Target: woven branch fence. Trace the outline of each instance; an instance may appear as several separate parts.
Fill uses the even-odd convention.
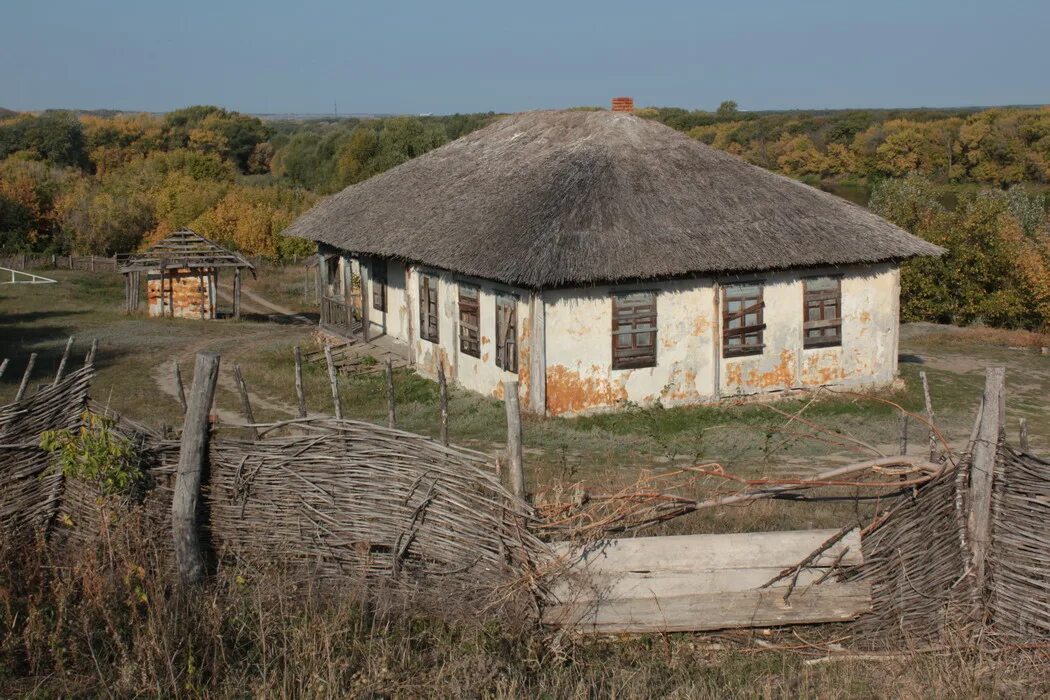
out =
[[[539,592],[536,568],[551,557],[548,547],[531,533],[532,508],[502,488],[489,456],[461,448],[448,447],[423,436],[358,421],[318,418],[257,426],[263,437],[256,442],[212,436],[202,492],[201,529],[214,564],[237,563],[260,569],[276,565],[316,578],[361,581],[382,586],[449,595],[481,605],[509,602],[533,605]],[[79,427],[92,369],[86,366],[60,382],[0,411],[0,522],[5,532],[45,530],[58,547],[90,547],[104,528],[105,501],[95,487],[73,478],[64,484],[47,453],[39,447],[40,434],[47,429]],[[147,479],[138,496],[153,543],[168,567],[172,556],[172,499],[180,444],[129,421],[117,419],[113,430],[132,441]]]
[[[202,492],[201,523],[215,565],[288,566],[310,576],[334,580],[361,580],[387,588],[420,591],[482,607],[507,602],[539,604],[551,572],[552,551],[534,533],[552,533],[551,524],[539,521],[530,506],[504,489],[488,456],[410,433],[356,421],[317,418],[258,425],[260,440],[251,441],[212,436]],[[870,647],[933,642],[957,622],[977,622],[994,637],[1050,638],[1050,462],[1004,445],[1001,437],[995,453],[988,574],[983,584],[974,580],[971,547],[966,534],[974,456],[970,451],[896,501],[862,532],[864,564],[840,572],[845,578],[869,580],[874,610],[851,623],[856,643]],[[93,369],[88,366],[0,411],[0,525],[6,534],[44,529],[54,541],[75,547],[90,546],[104,526],[98,491],[78,480],[63,481],[38,443],[42,431],[79,426]],[[172,550],[171,511],[180,443],[121,418],[115,429],[133,441],[148,478],[140,498],[149,531],[144,533],[170,561]]]

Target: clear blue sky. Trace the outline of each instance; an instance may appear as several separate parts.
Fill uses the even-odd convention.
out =
[[[614,95],[632,95],[638,104],[714,109],[722,99],[735,99],[742,109],[1025,104],[1050,102],[1050,0],[833,0],[724,0],[720,2],[645,0],[530,0],[514,2],[460,0],[336,2],[249,0],[158,2],[154,0],[3,0],[0,9],[0,106],[17,109],[64,107],[163,111],[192,104],[215,104],[246,112],[325,113],[338,101],[340,112],[442,113],[491,110],[506,111],[606,103]]]

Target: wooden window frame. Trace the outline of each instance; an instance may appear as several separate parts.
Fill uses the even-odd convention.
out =
[[[764,281],[754,281],[722,285],[722,358],[742,357],[762,354],[764,350]],[[734,293],[734,289],[757,287],[757,294]],[[729,310],[730,302],[741,302],[745,306],[734,311]],[[742,339],[740,345],[730,345],[730,339],[738,337]],[[756,322],[746,326],[748,314],[756,317]],[[735,328],[731,327],[736,320],[741,320],[741,325]]]
[[[386,314],[387,307],[388,271],[387,266],[389,265],[385,259],[374,259],[370,267],[372,275],[371,283],[372,285],[372,308]]]
[[[612,327],[611,332],[612,370],[655,367],[657,363],[657,292],[653,290],[616,291],[612,295]],[[637,297],[647,295],[648,300],[632,303],[628,301],[628,297]],[[646,335],[651,339],[647,345],[643,340]],[[620,343],[625,339],[627,344]]]
[[[803,347],[807,349],[812,348],[839,347],[842,343],[842,315],[841,276],[828,275],[817,277],[803,278]],[[834,283],[834,288],[829,290],[809,289],[810,283],[829,280]],[[817,318],[811,319],[810,309],[816,310]],[[811,331],[818,334],[811,336]]]
[[[476,358],[480,358],[480,324],[481,320],[480,307],[480,301],[481,291],[478,285],[459,282],[458,288],[459,342],[460,352]],[[473,298],[464,294],[468,290],[473,294]]]
[[[439,278],[437,274],[419,272],[419,315],[420,319],[419,336],[422,340],[437,344],[440,342],[440,331]]]
[[[497,292],[495,299],[495,327],[496,331],[495,348],[495,363],[497,367],[505,371],[517,374],[519,369],[518,326],[518,295]],[[511,322],[507,323],[508,317]]]

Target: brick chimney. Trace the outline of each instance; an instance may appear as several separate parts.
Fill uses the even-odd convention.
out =
[[[634,109],[634,102],[632,97],[614,97],[612,100],[612,104],[611,108],[613,112],[622,112],[633,113]]]

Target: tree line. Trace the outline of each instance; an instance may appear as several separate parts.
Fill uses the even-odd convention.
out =
[[[280,231],[321,197],[366,179],[492,122],[498,115],[490,113],[426,117],[269,121],[211,106],[193,106],[160,116],[144,114],[0,113],[0,252],[108,254],[138,249],[183,226],[249,254],[278,259],[298,258],[313,251],[309,242],[282,237]],[[943,259],[909,262],[902,275],[902,311],[904,318],[1042,329],[1050,325],[1050,262],[1046,199],[1050,181],[1050,108],[742,112],[729,100],[713,111],[650,107],[636,112],[762,167],[821,186],[856,184],[872,191],[869,207],[905,228],[950,250]]]

